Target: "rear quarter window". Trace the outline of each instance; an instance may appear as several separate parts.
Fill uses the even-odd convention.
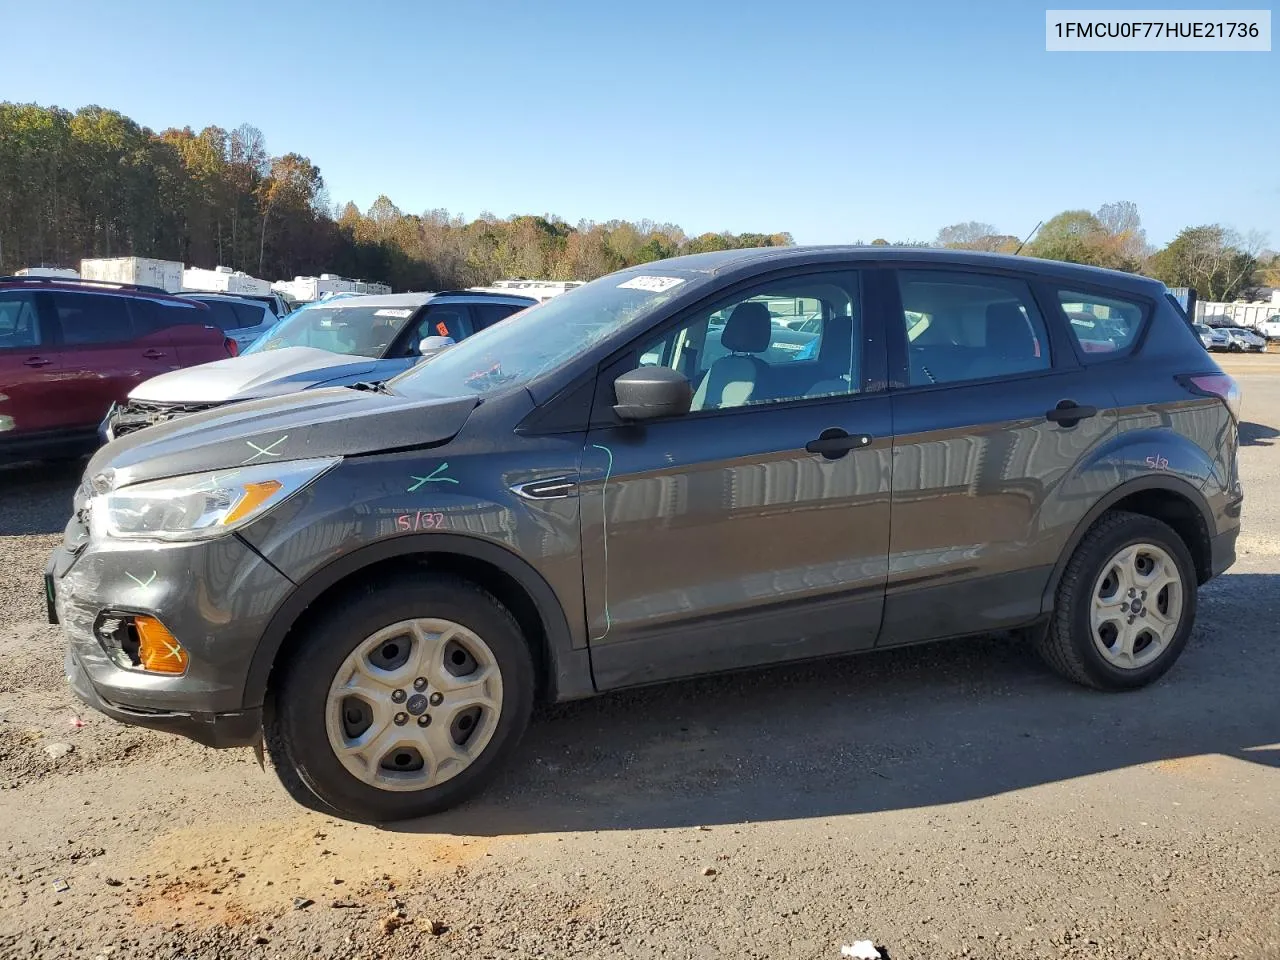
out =
[[[1147,309],[1137,301],[1064,289],[1059,289],[1057,295],[1069,327],[1087,362],[1109,359],[1131,351],[1142,328]]]
[[[208,312],[187,304],[137,298],[130,301],[130,307],[133,317],[134,325],[140,335],[144,335],[175,326],[188,325],[202,325],[210,321]]]

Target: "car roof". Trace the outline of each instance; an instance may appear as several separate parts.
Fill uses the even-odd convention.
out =
[[[46,290],[62,290],[76,292],[99,292],[153,299],[182,300],[182,298],[161,288],[144,285],[110,281],[103,281],[69,278],[30,276],[0,276],[0,289],[15,288],[30,288]]]
[[[362,294],[346,297],[336,298],[333,302],[350,306],[355,305],[363,307],[413,307],[420,306],[432,298],[433,294],[429,292],[419,292],[417,293],[385,294],[372,295]],[[325,306],[328,301],[322,300],[312,301],[313,306]]]
[[[1163,295],[1166,287],[1159,281],[1138,275],[1103,268],[1024,256],[937,248],[840,245],[746,248],[688,255],[644,264],[620,272],[627,274],[659,274],[664,270],[684,271],[721,277],[740,272],[753,273],[770,266],[804,265],[852,259],[933,266],[967,267],[1029,272],[1060,279],[1140,291],[1150,296]]]
[[[259,307],[265,307],[266,297],[255,297],[251,295],[241,295],[201,291],[186,291],[178,295],[183,298],[194,299],[215,299],[221,301],[234,302]]]

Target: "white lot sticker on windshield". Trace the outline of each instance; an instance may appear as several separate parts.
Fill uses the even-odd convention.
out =
[[[634,289],[657,293],[666,291],[684,282],[683,278],[656,276],[638,276],[617,285],[621,289]]]
[[[385,308],[376,310],[374,315],[380,317],[409,318],[412,314],[414,309],[389,309]]]

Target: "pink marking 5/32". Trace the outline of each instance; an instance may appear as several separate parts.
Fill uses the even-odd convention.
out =
[[[1168,468],[1169,460],[1159,455],[1146,457],[1146,464],[1153,469],[1164,470]]]
[[[444,526],[445,517],[443,513],[437,512],[418,511],[412,514],[404,514],[396,516],[396,526],[398,531],[414,531],[428,529],[438,529]]]

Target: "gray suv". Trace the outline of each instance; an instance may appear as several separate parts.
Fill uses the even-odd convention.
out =
[[[1109,691],[1145,686],[1170,668],[1188,643],[1200,586],[1233,563],[1242,499],[1237,463],[1238,389],[1203,349],[1178,305],[1155,280],[1067,264],[963,252],[839,247],[725,251],[651,263],[602,278],[503,321],[383,384],[315,390],[191,415],[114,440],[92,458],[45,580],[50,614],[67,636],[66,673],[77,695],[111,717],[226,747],[265,743],[284,784],[300,801],[353,818],[382,822],[439,811],[474,793],[515,751],[534,704],[706,673],[1003,630],[1023,635],[1063,677]],[[815,338],[797,346],[796,325]]]

